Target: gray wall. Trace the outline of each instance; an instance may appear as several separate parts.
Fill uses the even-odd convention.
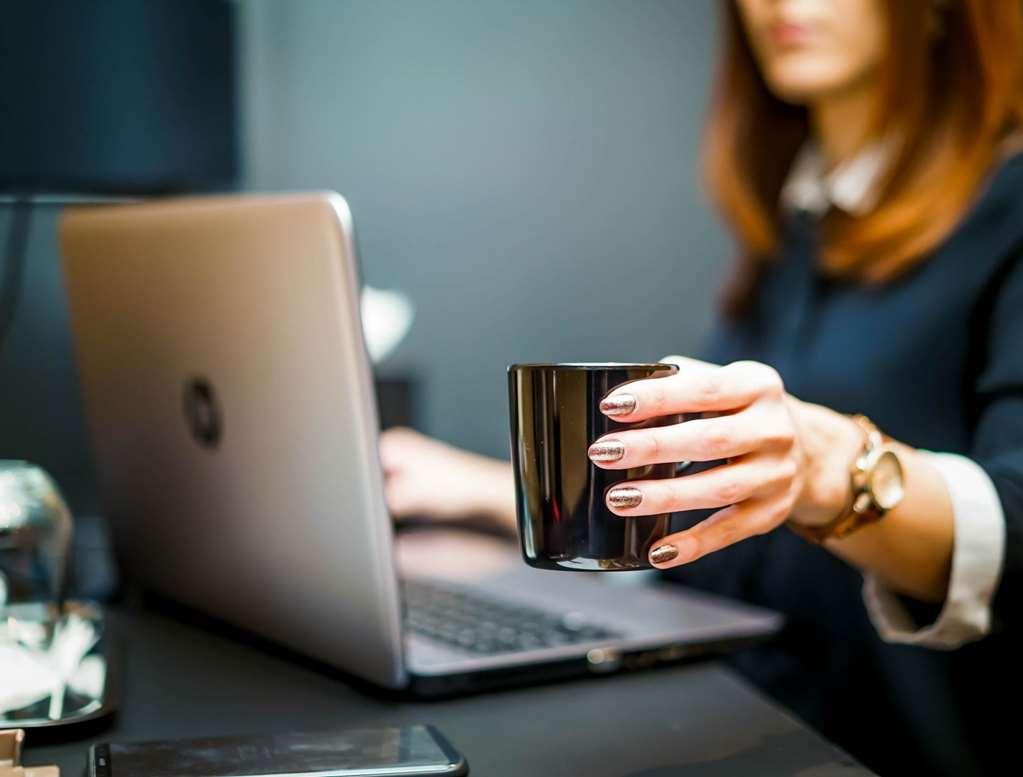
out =
[[[696,348],[709,323],[717,280],[732,251],[702,199],[698,185],[697,152],[714,40],[715,4],[709,0],[431,0],[422,3],[397,0],[244,0],[242,10],[244,160],[249,189],[335,188],[349,199],[359,231],[364,280],[376,286],[401,288],[412,296],[419,310],[414,330],[387,370],[413,369],[424,379],[423,426],[430,432],[475,450],[507,455],[505,365],[517,361],[644,360]]]
[[[245,184],[252,189],[332,188],[348,196],[361,234],[363,274],[369,283],[408,291],[419,308],[414,331],[386,370],[413,370],[424,380],[423,425],[428,431],[470,448],[502,456],[507,452],[504,366],[515,360],[644,360],[694,349],[709,325],[714,286],[732,251],[699,194],[696,158],[713,42],[713,0],[464,0],[301,0],[239,0]],[[0,355],[0,458],[29,458],[53,471],[78,512],[94,511],[98,504],[77,391],[56,242],[56,210],[44,209],[33,221],[24,294],[8,347]],[[7,238],[9,211],[0,206],[0,246]]]

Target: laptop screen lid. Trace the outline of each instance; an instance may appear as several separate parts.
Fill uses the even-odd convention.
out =
[[[207,197],[69,210],[61,219],[60,238],[82,391],[105,503],[120,558],[130,573],[154,591],[390,688],[406,685],[391,525],[384,500],[377,448],[377,414],[359,314],[359,294],[350,210],[339,194]]]

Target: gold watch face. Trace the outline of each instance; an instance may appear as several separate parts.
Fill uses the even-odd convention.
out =
[[[882,452],[875,462],[869,477],[869,488],[877,505],[886,511],[893,509],[900,503],[905,495],[903,473],[899,459],[894,452],[887,450]]]

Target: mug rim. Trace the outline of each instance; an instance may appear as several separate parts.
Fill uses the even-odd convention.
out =
[[[577,371],[593,371],[619,369],[661,369],[665,368],[679,370],[678,365],[667,362],[632,363],[628,362],[583,362],[581,363],[520,363],[512,364],[507,367],[509,372],[527,369],[533,370],[546,369],[553,369]]]

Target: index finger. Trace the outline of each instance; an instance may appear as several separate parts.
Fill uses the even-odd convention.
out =
[[[618,421],[629,423],[679,413],[690,413],[737,410],[746,407],[759,398],[771,392],[784,393],[783,385],[776,371],[766,365],[754,362],[736,362],[722,367],[685,369],[673,375],[636,381],[616,388],[600,402],[600,411]]]

